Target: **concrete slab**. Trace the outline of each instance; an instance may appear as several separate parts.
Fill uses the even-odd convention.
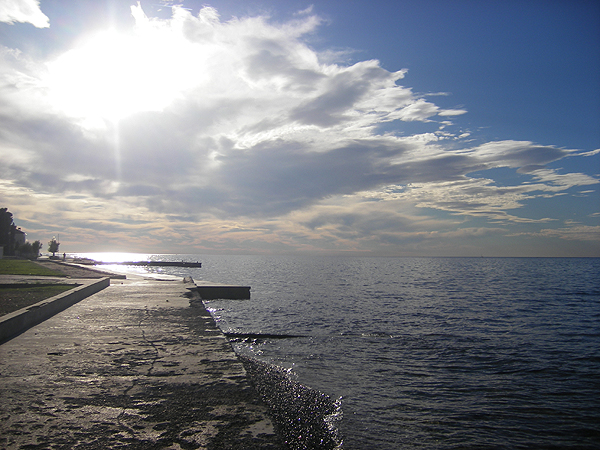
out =
[[[109,287],[85,299],[0,346],[0,448],[87,449],[127,448],[136,449],[267,449],[284,448],[267,413],[267,409],[251,386],[241,362],[200,301],[190,301],[184,296],[195,286],[178,281],[155,281],[136,277],[125,280],[113,280]]]
[[[219,284],[207,281],[198,281],[196,289],[202,299],[206,300],[223,299],[237,299],[241,300],[246,299],[250,299],[250,294],[251,286],[246,286]]]
[[[109,278],[102,278],[100,279],[94,279],[68,280],[72,284],[78,284],[79,286],[60,294],[9,314],[0,317],[0,343],[13,338],[33,326],[38,324],[87,297],[109,286],[110,282]],[[58,279],[44,280],[47,283],[56,283]],[[16,285],[23,284],[21,281],[14,284]],[[30,279],[28,284],[32,284]]]

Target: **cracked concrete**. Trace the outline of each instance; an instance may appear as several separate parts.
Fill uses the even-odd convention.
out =
[[[269,449],[284,448],[267,413],[267,409],[251,386],[243,366],[201,302],[191,301],[184,295],[190,292],[182,281],[161,281],[136,278],[125,280],[113,280],[111,286],[71,307],[0,346],[0,449],[101,449],[112,448],[145,449]]]

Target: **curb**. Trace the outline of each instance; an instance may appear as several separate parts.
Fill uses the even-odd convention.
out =
[[[0,317],[0,343],[3,343],[15,337],[30,328],[42,322],[78,302],[96,293],[110,285],[110,278],[106,277],[105,278],[90,280],[76,280],[82,285],[53,297],[42,301],[4,316]]]

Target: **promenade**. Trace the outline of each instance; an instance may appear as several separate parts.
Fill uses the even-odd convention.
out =
[[[245,449],[286,449],[274,429],[266,407],[252,387],[242,364],[200,300],[189,297],[194,284],[178,280],[160,280],[128,275],[128,279],[113,279],[109,287],[79,302],[0,346],[0,449],[7,449]]]

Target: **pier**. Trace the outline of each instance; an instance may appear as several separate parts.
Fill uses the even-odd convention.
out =
[[[203,263],[197,262],[175,261],[138,261],[116,262],[107,262],[95,261],[92,263],[88,263],[86,264],[101,265],[117,265],[140,266],[165,267],[173,267],[196,268],[201,268]]]
[[[232,299],[237,300],[250,299],[250,286],[241,286],[218,284],[208,282],[196,281],[196,292],[198,293],[202,300],[225,299]]]

